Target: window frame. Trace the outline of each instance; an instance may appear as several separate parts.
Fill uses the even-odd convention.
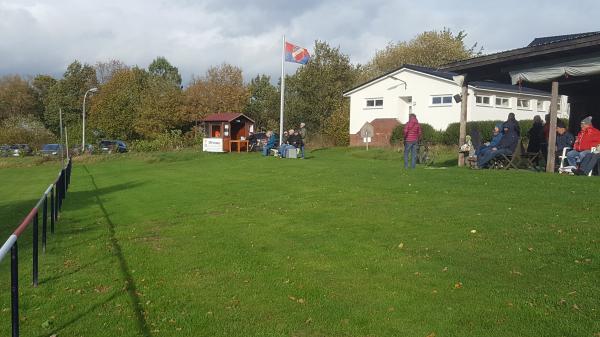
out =
[[[481,106],[492,106],[491,102],[492,96],[490,95],[475,95],[475,101],[476,105]],[[482,103],[478,103],[477,100],[478,98],[482,98]],[[486,98],[488,99],[488,103],[483,103],[483,99]]]
[[[431,98],[429,102],[431,107],[445,107],[452,106],[453,102],[453,96],[450,94],[445,94],[443,95],[432,95],[430,96]],[[434,101],[435,97],[440,99],[440,103],[434,103]],[[448,98],[450,102],[444,102],[444,98],[445,99]]]
[[[545,101],[541,100],[537,100],[536,105],[536,110],[539,112],[545,112],[547,111],[545,107]],[[540,107],[541,104],[541,109]]]
[[[496,96],[494,100],[494,107],[498,108],[507,109],[511,109],[512,107],[511,97],[501,96]],[[507,106],[506,106],[499,104],[498,103],[499,98],[501,100],[507,100],[508,104]]]
[[[373,98],[365,98],[365,104],[363,109],[369,109],[367,110],[374,109],[383,109],[384,107],[384,98],[382,97],[375,97]],[[368,105],[371,101],[372,105]]]
[[[531,99],[519,98],[517,98],[517,109],[522,110],[527,110],[531,111],[532,110]],[[523,102],[521,101],[526,101],[528,104],[528,106],[519,106],[519,102]]]

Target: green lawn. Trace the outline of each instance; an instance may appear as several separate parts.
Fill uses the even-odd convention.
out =
[[[476,171],[456,168],[404,170],[397,152],[332,149],[312,152],[308,160],[283,160],[251,154],[208,155],[190,152],[125,156],[74,163],[72,183],[57,230],[49,240],[47,253],[40,258],[40,287],[31,288],[31,231],[20,240],[22,336],[291,336],[600,336],[600,210],[598,202],[600,179],[558,176],[521,171]],[[4,188],[0,190],[1,233],[6,237],[58,172],[54,162],[37,166],[0,169]],[[0,264],[0,335],[10,334],[9,259]]]

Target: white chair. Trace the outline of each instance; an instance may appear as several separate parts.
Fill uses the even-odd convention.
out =
[[[560,173],[564,172],[565,167],[564,163],[567,158],[567,152],[572,148],[568,147],[564,147],[562,151],[562,155],[559,156],[560,161],[559,172]]]

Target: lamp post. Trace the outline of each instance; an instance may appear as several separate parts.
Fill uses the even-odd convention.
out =
[[[82,133],[82,147],[81,154],[85,153],[85,126],[86,108],[86,98],[88,94],[88,93],[92,92],[93,93],[98,91],[98,87],[93,87],[86,91],[84,95],[83,106],[83,114]]]

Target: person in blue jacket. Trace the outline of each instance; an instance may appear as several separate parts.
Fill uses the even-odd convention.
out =
[[[262,151],[264,156],[268,156],[270,152],[270,150],[276,147],[276,143],[277,139],[273,131],[267,131],[266,135],[267,137],[267,144],[263,147],[263,151]]]
[[[489,150],[497,146],[501,140],[503,136],[502,129],[502,124],[500,123],[494,127],[492,140],[484,145],[483,145],[477,150],[476,155],[478,158],[485,155]]]
[[[515,129],[510,127],[509,125],[504,124],[504,134],[501,139],[497,146],[491,148],[486,154],[481,157],[477,157],[477,163],[479,168],[487,168],[491,160],[503,154],[506,155],[511,155],[514,151],[517,145],[519,140],[519,136]]]

